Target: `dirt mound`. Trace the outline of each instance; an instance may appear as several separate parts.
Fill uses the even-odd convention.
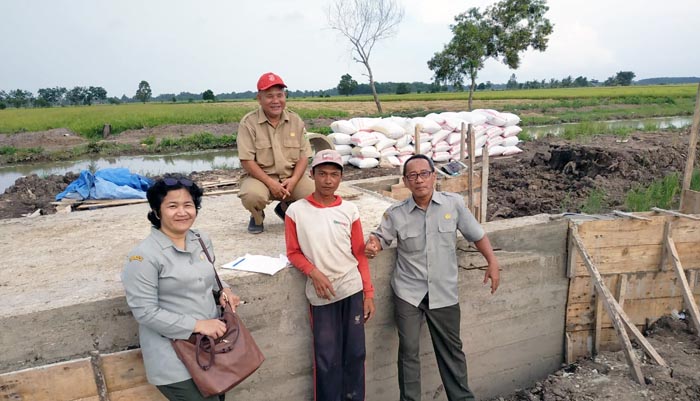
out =
[[[581,360],[558,371],[529,389],[520,390],[510,396],[497,398],[491,401],[532,401],[536,400],[567,401],[583,401],[607,399],[613,399],[617,401],[658,400],[696,401],[700,399],[700,373],[697,368],[700,357],[700,340],[690,332],[687,321],[663,317],[647,333],[647,339],[668,364],[670,369],[647,363],[642,364],[642,371],[645,377],[646,385],[640,385],[631,379],[627,362],[622,351],[614,352],[603,352],[594,358]],[[642,354],[640,350],[635,350],[641,359]]]
[[[547,138],[522,144],[524,152],[509,158],[495,158],[491,164],[489,180],[489,200],[488,219],[492,220],[517,217],[542,213],[580,212],[586,209],[586,202],[596,190],[600,199],[599,212],[607,212],[614,209],[624,209],[624,195],[632,188],[649,185],[653,181],[675,172],[682,173],[687,155],[687,134],[638,134],[624,140],[614,136],[599,136],[589,143],[568,142],[558,138]]]

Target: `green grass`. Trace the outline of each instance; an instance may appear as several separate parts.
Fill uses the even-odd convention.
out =
[[[113,133],[117,134],[126,130],[152,127],[169,124],[194,124],[239,122],[242,117],[255,107],[232,103],[187,103],[177,104],[161,103],[104,105],[25,109],[7,109],[0,111],[0,133],[12,133],[30,131],[39,131],[57,128],[67,128],[89,139],[101,139],[104,124],[111,124]],[[303,119],[320,118],[340,118],[348,116],[347,112],[325,109],[303,109],[297,111]]]
[[[219,136],[219,137],[207,132],[200,133],[185,137],[179,138],[163,138],[155,148],[159,151],[186,150],[201,150],[236,146],[236,134]]]
[[[581,212],[588,214],[598,214],[602,212],[607,207],[606,196],[605,192],[601,189],[594,189],[588,196],[581,207]]]
[[[563,99],[586,98],[613,98],[636,97],[640,99],[647,98],[694,98],[697,88],[697,84],[686,84],[684,85],[664,85],[642,86],[612,87],[563,88],[547,89],[509,90],[495,91],[478,91],[474,93],[474,100],[537,99]],[[465,92],[429,93],[414,93],[401,95],[383,94],[379,95],[381,102],[405,101],[464,100],[468,100],[469,94],[466,90]],[[306,98],[292,98],[289,102],[297,101],[334,102],[373,101],[372,95],[355,95],[353,96],[335,96],[327,98],[310,97]]]
[[[658,207],[664,209],[671,209],[678,205],[678,201],[677,197],[680,193],[681,184],[678,173],[674,173],[654,182],[647,187],[638,187],[631,190],[627,193],[625,200],[626,208],[630,211],[635,212],[648,211],[653,207]]]

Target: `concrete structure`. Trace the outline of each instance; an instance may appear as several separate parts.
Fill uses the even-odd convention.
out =
[[[147,205],[130,206],[35,218],[0,221],[0,253],[3,257],[0,276],[0,373],[86,356],[96,348],[105,353],[138,346],[136,326],[126,305],[119,277],[126,252],[148,234]],[[462,319],[462,335],[467,353],[471,385],[479,397],[495,396],[529,385],[559,368],[563,360],[564,328],[568,283],[565,272],[567,222],[543,216],[489,223],[485,225],[502,265],[502,285],[494,296],[482,284],[484,259],[463,241],[459,252]],[[294,269],[286,269],[273,276],[222,270],[223,277],[247,303],[239,309],[240,315],[257,340],[267,359],[259,371],[232,392],[235,399],[256,400],[312,400],[311,377],[311,343],[307,304],[303,292],[304,277]],[[398,341],[394,325],[389,280],[396,253],[391,249],[370,262],[376,293],[377,315],[367,326],[367,400],[389,400],[398,398],[396,363]],[[284,252],[283,225],[271,212],[266,221],[266,233],[254,237],[244,233],[248,216],[234,195],[206,198],[196,226],[212,235],[219,265],[246,253],[276,255]],[[422,341],[424,399],[445,400],[426,328]],[[355,200],[360,209],[366,234],[375,226],[389,203],[386,199],[365,194]]]

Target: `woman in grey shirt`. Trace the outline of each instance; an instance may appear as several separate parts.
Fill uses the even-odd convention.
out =
[[[146,192],[151,210],[147,216],[152,225],[151,234],[129,253],[121,278],[126,292],[127,303],[139,325],[139,338],[148,381],[153,384],[171,401],[209,401],[224,400],[224,395],[205,398],[200,394],[187,370],[173,350],[170,339],[188,339],[192,333],[199,333],[217,338],[225,333],[226,326],[219,318],[216,303],[211,291],[218,289],[213,270],[198,239],[201,235],[210,255],[214,253],[209,237],[191,229],[201,205],[202,191],[193,181],[180,176],[167,176],[157,182]],[[221,304],[228,301],[235,311],[240,299],[223,283],[225,287],[217,301]]]

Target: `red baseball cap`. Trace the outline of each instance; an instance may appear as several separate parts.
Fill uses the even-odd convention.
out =
[[[285,88],[288,86],[284,82],[281,77],[271,72],[269,72],[262,75],[259,79],[257,83],[257,87],[258,91],[262,91],[278,85]]]

